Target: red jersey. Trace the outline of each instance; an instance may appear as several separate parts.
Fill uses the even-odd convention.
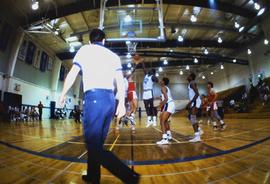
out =
[[[216,94],[214,90],[211,89],[208,93],[208,102],[210,102],[210,103],[214,102]]]
[[[128,92],[135,91],[136,90],[135,83],[136,82],[129,82],[128,85]]]

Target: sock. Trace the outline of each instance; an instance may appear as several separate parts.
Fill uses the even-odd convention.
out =
[[[171,135],[171,131],[169,129],[167,132],[166,130],[167,135]]]
[[[199,132],[195,132],[195,137],[200,137],[200,133]]]
[[[157,121],[157,117],[155,116],[153,116],[153,122],[156,122]]]
[[[152,118],[150,117],[152,116],[148,116],[148,122],[150,122]]]
[[[212,122],[214,127],[218,125],[217,124],[216,122]]]
[[[221,125],[225,124],[223,120],[220,120]]]

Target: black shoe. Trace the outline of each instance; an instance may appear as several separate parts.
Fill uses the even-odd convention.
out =
[[[136,174],[133,175],[133,177],[132,181],[129,181],[124,184],[138,184],[140,181],[140,175],[136,173]]]
[[[92,183],[92,182],[91,178],[87,175],[82,175],[82,180],[88,183]]]

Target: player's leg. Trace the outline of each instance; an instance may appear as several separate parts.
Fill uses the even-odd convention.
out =
[[[197,110],[196,106],[193,106],[191,110],[190,119],[190,121],[192,125],[194,132],[194,138],[188,141],[191,142],[197,142],[201,141],[201,137],[200,137],[202,133],[202,131],[199,127],[199,123],[198,125],[196,114],[197,114]]]
[[[150,107],[150,111],[151,117],[153,124],[153,126],[156,126],[157,124],[157,117],[155,115],[154,104],[154,100],[152,97],[150,100],[150,105],[149,103]]]
[[[156,143],[160,145],[165,144],[169,144],[169,140],[168,138],[167,131],[168,125],[166,125],[167,121],[170,116],[170,113],[165,111],[163,111],[160,116],[160,122],[162,133],[162,139]],[[166,103],[165,107],[167,105]]]
[[[144,99],[144,103],[147,116],[147,123],[146,127],[148,127],[152,125],[151,116],[149,115],[151,114],[150,111],[149,107],[150,109],[149,105],[150,107],[149,99],[145,100]]]

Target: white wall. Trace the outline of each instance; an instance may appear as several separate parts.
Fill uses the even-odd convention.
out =
[[[9,84],[8,89],[9,92],[22,95],[22,104],[31,105],[38,105],[39,101],[41,101],[46,108],[43,109],[43,118],[49,118],[50,114],[50,109],[49,109],[53,91],[48,88],[45,88],[41,86],[13,77],[12,77]],[[78,105],[78,101],[79,99],[72,96],[67,96],[67,99],[68,99],[72,99],[70,103],[69,100],[67,100],[67,108],[69,109],[73,109],[74,105]],[[59,108],[59,102],[60,92],[56,93],[56,107]],[[15,84],[20,85],[20,91],[15,91]]]
[[[243,85],[249,85],[249,81],[248,79],[250,75],[249,66],[244,65],[232,64],[226,64],[228,63],[224,64],[224,70],[218,69],[214,72],[214,75],[210,75],[210,70],[206,75],[206,79],[214,83],[214,88],[217,92],[225,90]]]

